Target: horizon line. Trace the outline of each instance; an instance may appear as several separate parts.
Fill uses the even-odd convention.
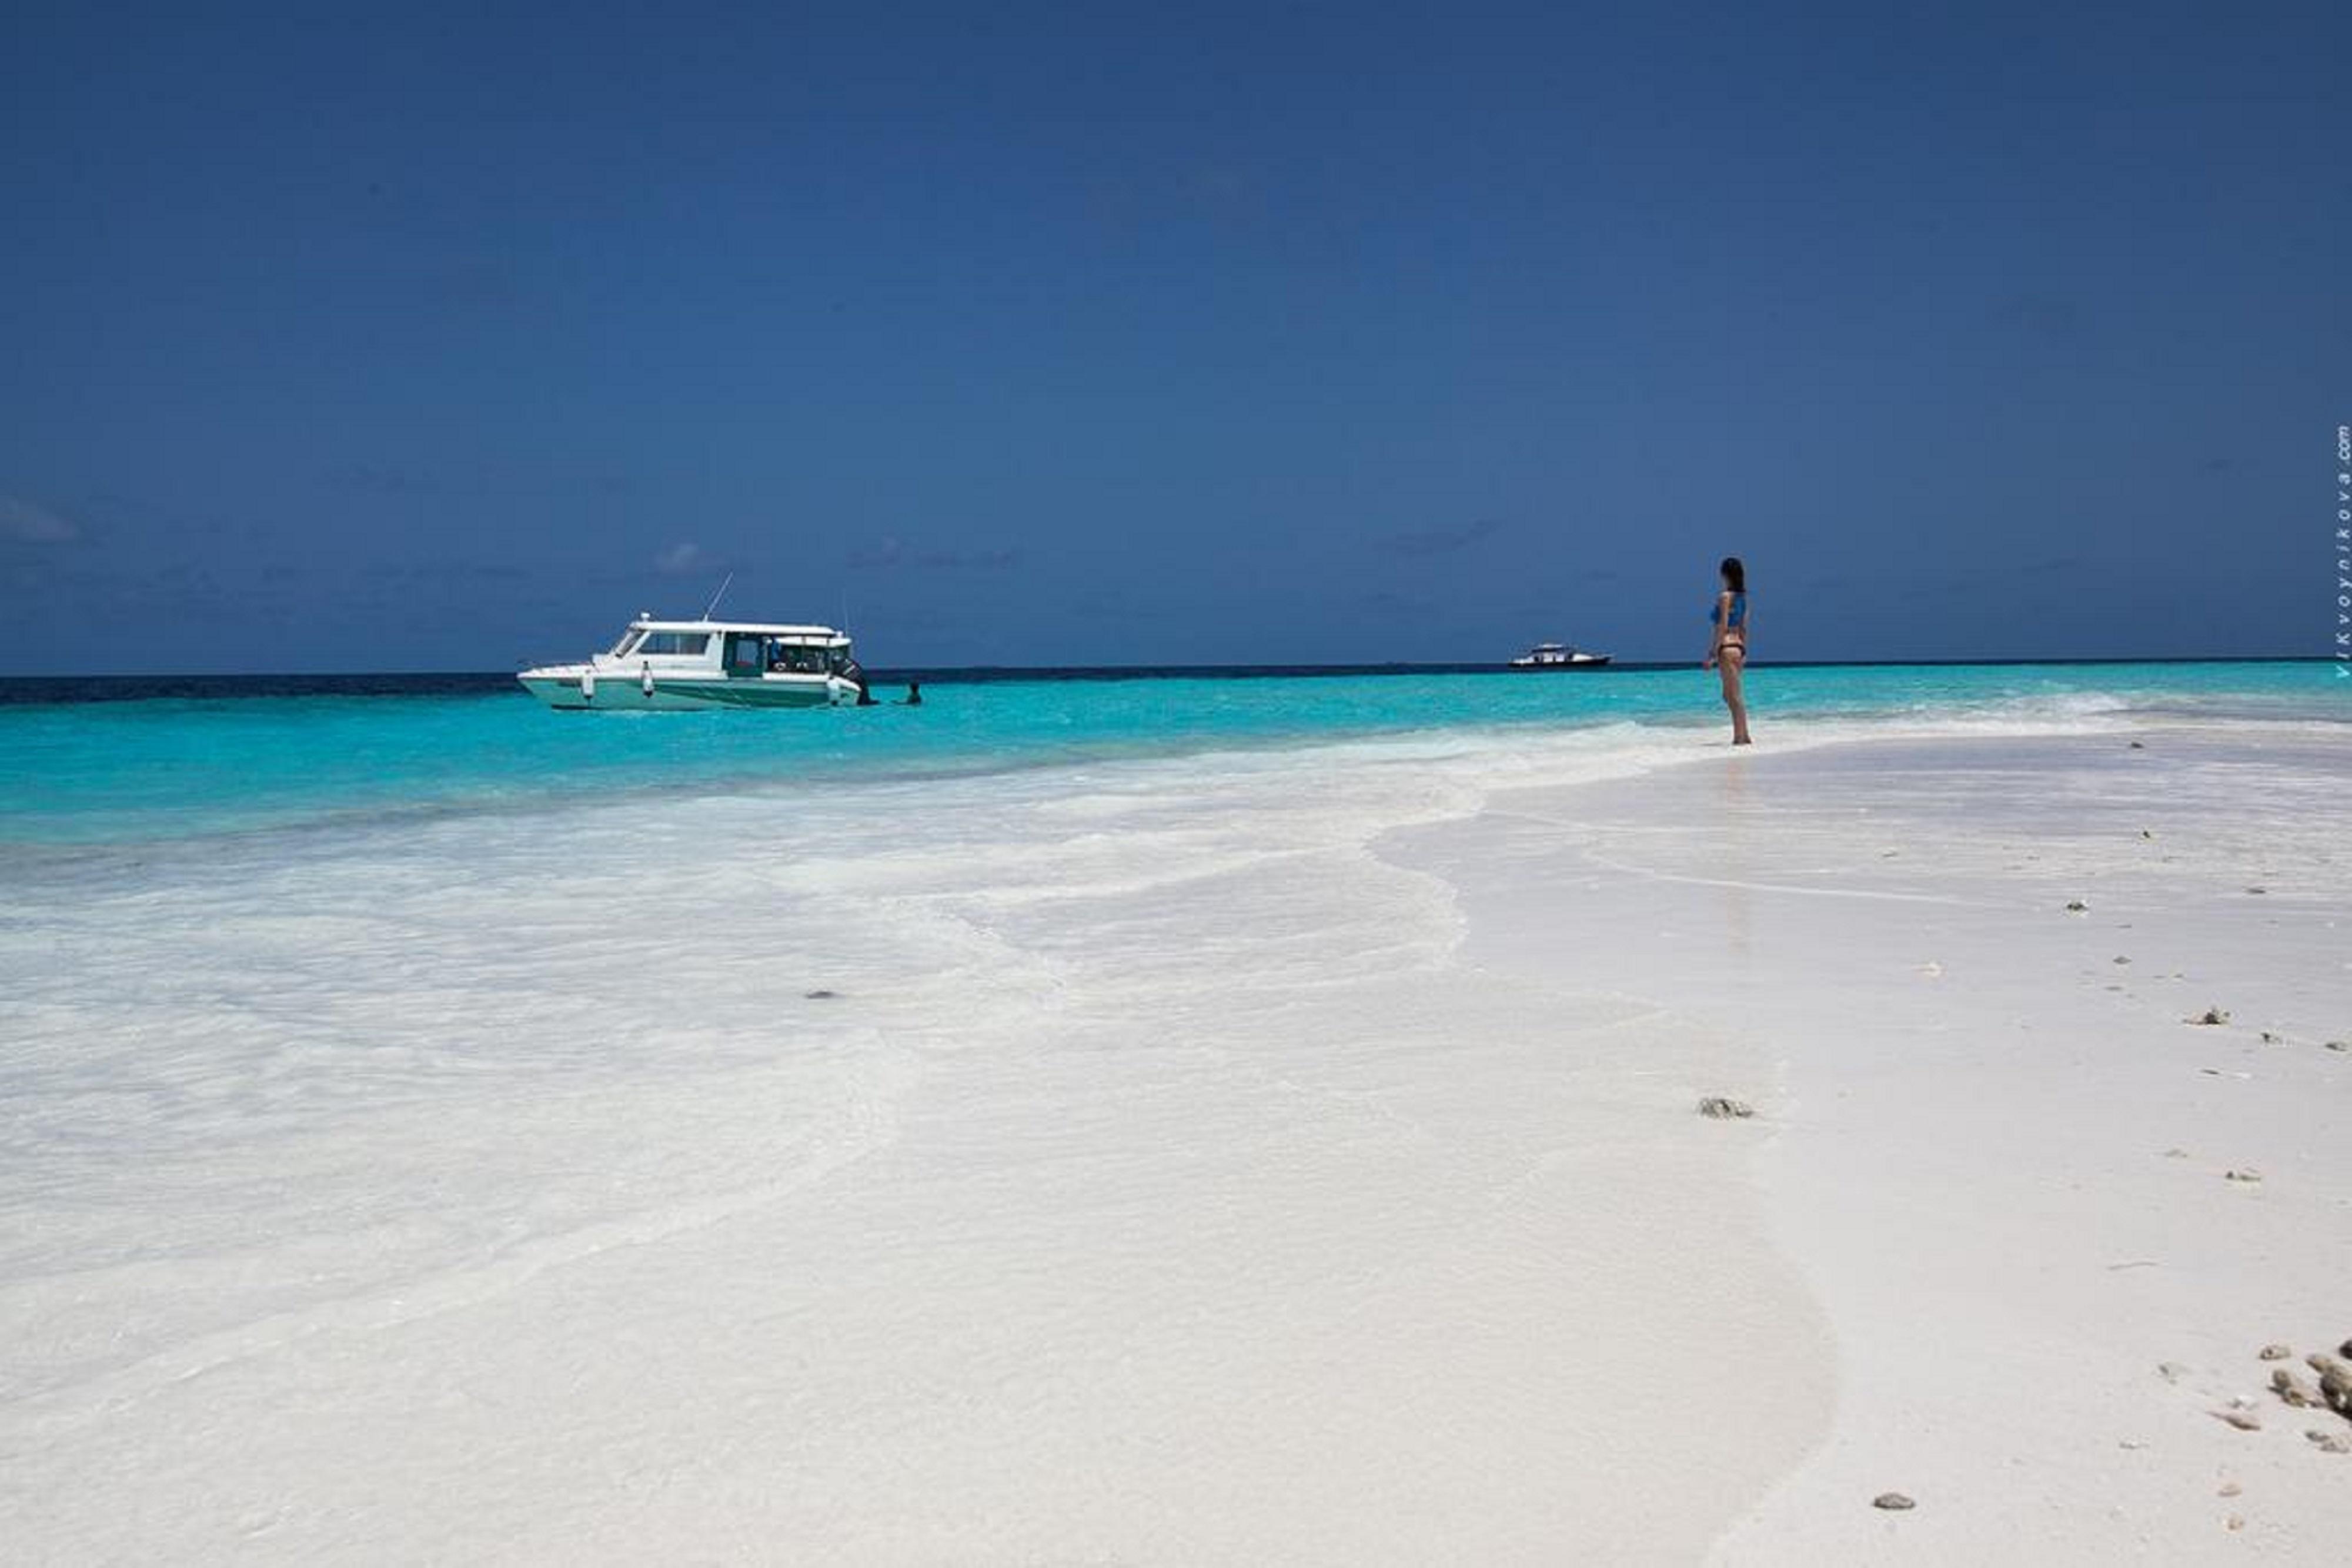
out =
[[[1700,667],[1696,659],[1613,661],[1605,667],[1577,671],[1529,671],[1504,661],[1243,662],[1220,664],[913,664],[872,667],[867,675],[887,680],[1056,676],[1066,678],[1180,677],[1197,674],[1267,677],[1398,674],[1574,674],[1601,675],[1608,672],[1646,672]],[[2165,664],[2305,664],[2330,666],[2343,662],[2331,654],[2230,654],[1953,657],[1756,660],[1749,668],[1931,668]],[[99,672],[0,674],[0,683],[135,681],[513,679],[516,670],[475,667],[383,669]]]

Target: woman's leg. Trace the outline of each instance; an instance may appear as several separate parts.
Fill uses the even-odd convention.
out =
[[[1734,729],[1733,745],[1750,745],[1743,693],[1744,647],[1727,641],[1722,651],[1718,663],[1724,699],[1732,717]]]

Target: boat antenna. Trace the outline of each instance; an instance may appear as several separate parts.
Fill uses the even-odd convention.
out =
[[[700,618],[704,622],[709,621],[711,614],[731,583],[733,574],[730,571],[707,606]]]

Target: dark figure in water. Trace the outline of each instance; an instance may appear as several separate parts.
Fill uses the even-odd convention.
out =
[[[909,681],[908,688],[908,694],[904,700],[904,706],[921,706],[923,702],[919,682]]]
[[[1743,678],[1747,657],[1749,618],[1742,559],[1729,556],[1720,562],[1721,590],[1709,614],[1714,634],[1703,667],[1719,668],[1723,698],[1733,720],[1735,747],[1750,744],[1744,697]]]

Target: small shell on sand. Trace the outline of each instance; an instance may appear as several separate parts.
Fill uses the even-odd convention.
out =
[[[2326,1452],[2341,1454],[2352,1452],[2352,1437],[2342,1433],[2331,1433],[2314,1428],[2305,1430],[2305,1439]]]
[[[2265,1361],[2275,1361],[2290,1359],[2293,1354],[2291,1347],[2285,1343],[2274,1342],[2264,1346],[2259,1353],[2259,1359]]]
[[[2261,1173],[2257,1170],[2251,1167],[2234,1167],[2226,1171],[2225,1179],[2233,1182],[2252,1185],[2260,1183],[2263,1179]]]
[[[1753,1108],[1745,1103],[1732,1098],[1718,1096],[1706,1096],[1699,1101],[1697,1109],[1703,1116],[1717,1119],[1739,1119],[1752,1117],[1755,1113]]]
[[[2273,1370],[2271,1386],[2283,1401],[2290,1406],[2300,1408],[2321,1407],[2325,1403],[2320,1394],[2292,1370],[2283,1367]]]
[[[1911,1497],[1898,1492],[1889,1491],[1878,1495],[1873,1500],[1873,1507],[1883,1511],[1909,1511],[1916,1507],[1916,1502]]]
[[[2232,1480],[2223,1482],[2217,1490],[2217,1495],[2223,1498],[2232,1498],[2242,1495],[2242,1488],[2240,1483]]]
[[[2217,1026],[2227,1024],[2230,1019],[2229,1011],[2216,1007],[2209,1007],[2203,1014],[2186,1019],[2187,1022],[2196,1025]]]
[[[2226,1409],[2210,1412],[2214,1417],[2237,1429],[2249,1432],[2262,1430],[2262,1424],[2258,1416],[2249,1411],[2235,1409]]]
[[[2085,913],[2088,909],[2087,904],[2080,900],[2071,900],[2064,906],[2068,913]]]

